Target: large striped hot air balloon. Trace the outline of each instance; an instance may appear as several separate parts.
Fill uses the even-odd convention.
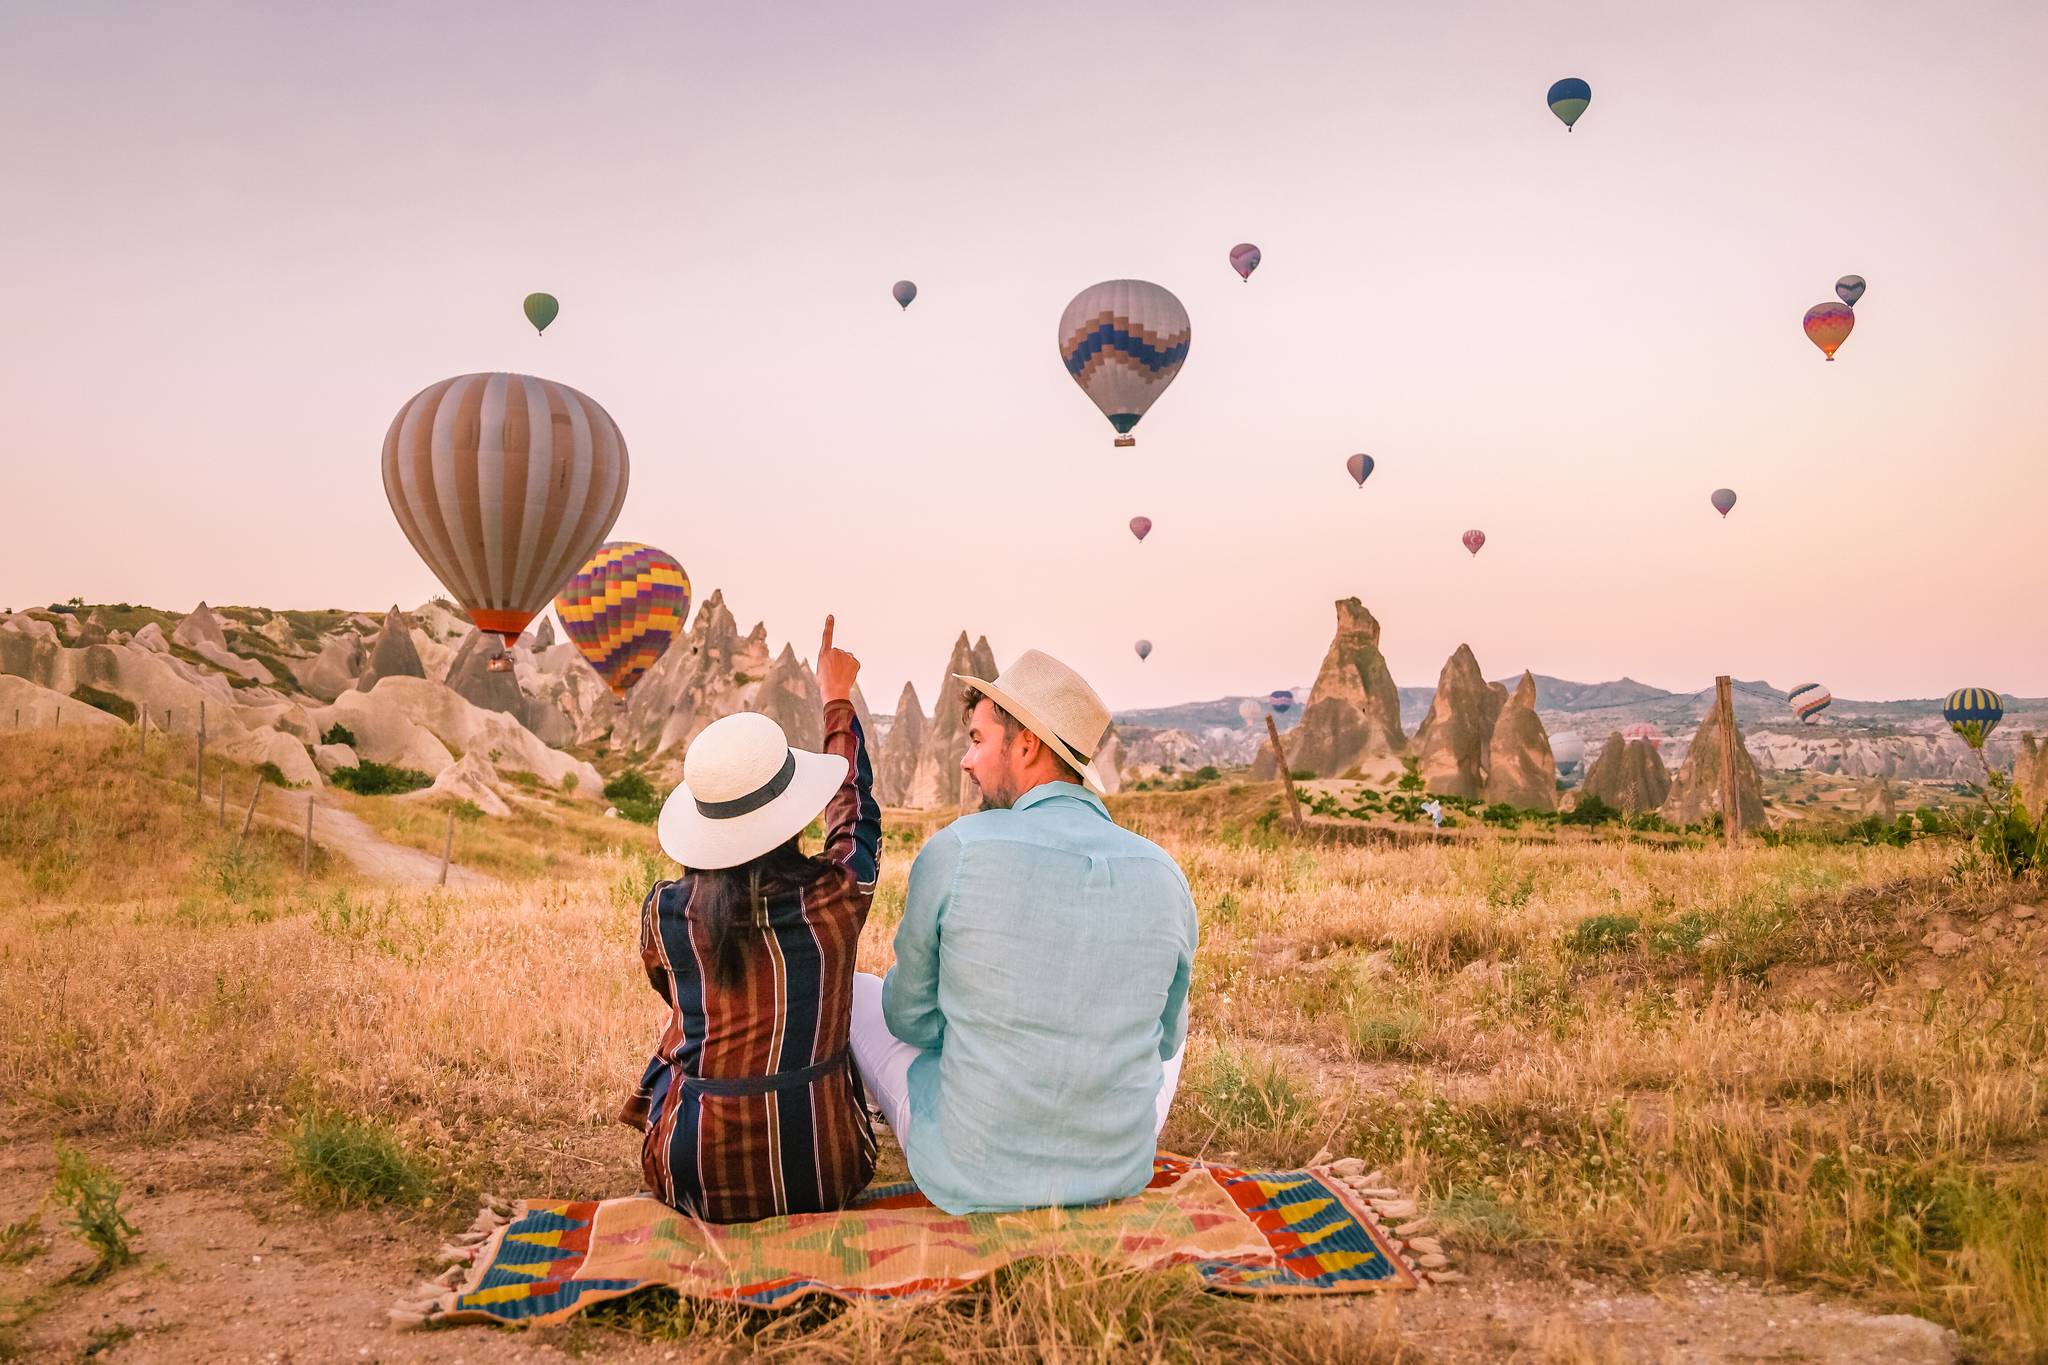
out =
[[[1550,87],[1545,99],[1552,113],[1563,122],[1569,132],[1590,103],[1591,91],[1588,82],[1576,77],[1559,79]]]
[[[1839,346],[1847,339],[1855,325],[1855,313],[1848,304],[1837,302],[1827,302],[1811,307],[1804,316],[1803,327],[1808,338],[1823,351],[1827,361],[1832,361]]]
[[[628,449],[614,421],[596,402],[566,385],[522,374],[486,373],[459,376],[431,385],[407,402],[393,419],[383,445],[382,469],[386,495],[405,536],[479,629],[499,634],[510,648],[531,620],[603,542],[625,501],[629,478]]]
[[[1232,248],[1229,254],[1229,260],[1232,267],[1240,276],[1247,283],[1251,273],[1258,267],[1262,259],[1260,249],[1253,243],[1240,243]]]
[[[1807,724],[1814,724],[1819,713],[1831,704],[1832,696],[1826,687],[1818,683],[1807,683],[1794,688],[1788,695],[1788,702],[1801,722]]]
[[[555,598],[555,606],[565,630],[615,696],[622,698],[681,632],[690,608],[691,588],[687,574],[679,562],[662,550],[635,542],[611,542],[602,546],[579,570]]]
[[[1625,727],[1619,732],[1625,741],[1631,742],[1639,740],[1646,743],[1654,750],[1660,750],[1665,735],[1659,726],[1651,723],[1635,723]]]
[[[1084,289],[1067,306],[1060,319],[1058,341],[1062,361],[1070,375],[1108,419],[1118,434],[1114,444],[1122,448],[1136,443],[1129,433],[1178,373],[1188,353],[1192,324],[1177,297],[1158,285],[1138,280],[1111,280]]]
[[[1952,692],[1946,700],[1943,715],[1950,727],[1974,749],[1981,749],[2003,716],[2002,698],[1990,689],[1967,687]]]
[[[1572,731],[1565,731],[1550,737],[1554,766],[1560,774],[1568,772],[1580,766],[1583,762],[1586,750],[1586,742],[1582,736]]]

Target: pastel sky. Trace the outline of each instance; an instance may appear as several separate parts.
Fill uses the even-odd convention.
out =
[[[1107,4],[100,4],[0,3],[0,411],[0,606],[85,599],[375,608],[437,591],[390,516],[377,469],[386,424],[413,392],[452,373],[509,368],[569,382],[608,408],[631,447],[633,488],[613,534],[670,548],[695,581],[809,656],[829,609],[880,707],[911,677],[928,704],[955,633],[987,633],[1000,661],[1036,645],[1076,665],[1120,708],[1258,690],[1309,680],[1330,637],[1332,598],[1358,594],[1379,617],[1396,678],[1426,684],[1462,640],[1492,677],[1519,670],[1698,689],[1720,671],[1862,697],[1929,696],[1965,683],[2048,694],[2047,423],[2048,7],[2037,3]],[[1057,361],[1054,324],[1075,291],[1123,275],[1170,287],[1193,315],[1191,359],[1124,451]],[[1799,322],[1845,272],[1870,281],[1839,362],[1824,364]],[[1566,74],[1592,83],[1592,107],[1569,136],[1542,98]],[[559,295],[561,319],[538,339],[518,311],[529,290]],[[1240,239],[1266,254],[1249,286],[1225,262]],[[1341,469],[1354,449],[1379,460],[1363,491]],[[1724,522],[1707,501],[1724,484],[1742,499]],[[906,314],[888,296],[902,276],[922,290]],[[1143,547],[1124,528],[1140,512],[1157,523]]]

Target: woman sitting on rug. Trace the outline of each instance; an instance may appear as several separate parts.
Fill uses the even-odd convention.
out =
[[[661,847],[687,870],[680,880],[657,882],[643,904],[639,947],[650,981],[671,1009],[652,1060],[619,1118],[644,1130],[642,1164],[649,1187],[663,1202],[711,1222],[728,1223],[840,1208],[869,1183],[876,1143],[847,1044],[856,948],[879,874],[880,821],[864,739],[850,699],[860,662],[833,646],[833,619],[827,618],[817,668],[824,705],[824,754],[793,749],[774,720],[750,712],[724,717],[706,728],[686,750],[682,783],[666,801],[657,824]],[[799,836],[822,810],[826,834],[821,853],[805,857]]]

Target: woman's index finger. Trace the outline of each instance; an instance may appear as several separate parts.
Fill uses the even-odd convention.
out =
[[[835,617],[829,613],[825,620],[820,650],[820,661],[833,647]]]

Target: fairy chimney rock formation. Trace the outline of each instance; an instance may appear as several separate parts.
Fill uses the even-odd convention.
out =
[[[357,683],[357,690],[368,691],[386,677],[401,676],[425,679],[427,674],[411,636],[411,627],[395,603],[390,609],[369,651],[368,663]]]
[[[1369,780],[1391,781],[1399,776],[1407,739],[1401,729],[1398,690],[1379,647],[1382,627],[1357,597],[1336,601],[1336,632],[1312,688],[1300,722],[1284,740],[1290,770],[1312,772],[1319,777],[1336,777],[1355,771]],[[1253,767],[1253,779],[1266,780],[1279,775],[1269,742],[1261,746]]]
[[[202,644],[211,645],[220,650],[226,650],[227,641],[221,620],[209,607],[206,602],[201,601],[195,609],[178,623],[171,636],[172,643],[197,651]]]
[[[1484,799],[1489,803],[1505,803],[1516,808],[1547,811],[1556,809],[1557,785],[1555,761],[1546,731],[1536,709],[1536,691],[1532,674],[1527,671],[1498,715],[1489,744]]]
[[[780,726],[793,747],[816,751],[823,747],[822,696],[813,671],[798,659],[791,644],[786,643],[744,708],[767,716]]]
[[[907,681],[897,703],[885,751],[876,764],[877,799],[885,806],[908,806],[917,766],[925,745],[928,725],[913,685]]]
[[[2014,778],[2015,797],[2024,807],[2030,819],[2037,822],[2048,812],[2048,742],[2040,742],[2032,732],[2022,732],[2015,761]]]
[[[612,739],[616,746],[657,756],[684,746],[715,719],[750,708],[757,687],[772,670],[764,626],[758,625],[745,638],[738,634],[736,621],[717,590],[701,606],[689,634],[673,643],[632,689]]]
[[[1655,810],[1662,806],[1670,791],[1670,775],[1655,746],[1646,739],[1625,740],[1619,732],[1610,734],[1580,787],[1581,796],[1596,796],[1609,806],[1628,814],[1636,814]]]
[[[1478,799],[1485,793],[1490,746],[1495,724],[1508,699],[1505,688],[1486,681],[1469,646],[1462,643],[1445,664],[1429,711],[1416,733],[1414,746],[1419,762],[1419,772],[1429,792]]]
[[[1722,777],[1721,726],[1718,706],[1709,708],[1694,736],[1661,811],[1665,818],[1679,825],[1701,821],[1722,809]],[[1758,771],[1736,722],[1734,740],[1740,823],[1743,830],[1754,832],[1766,828],[1767,818]]]
[[[462,643],[450,665],[445,684],[476,706],[524,719],[527,703],[514,672],[508,668],[491,668],[493,661],[504,659],[505,653],[502,638],[495,634],[472,629]]]
[[[972,788],[959,766],[966,746],[963,704],[968,685],[954,675],[961,673],[992,680],[996,673],[992,652],[984,636],[971,645],[964,630],[958,637],[950,654],[923,746],[920,751],[904,805],[915,807],[944,807],[967,804],[972,798]]]

